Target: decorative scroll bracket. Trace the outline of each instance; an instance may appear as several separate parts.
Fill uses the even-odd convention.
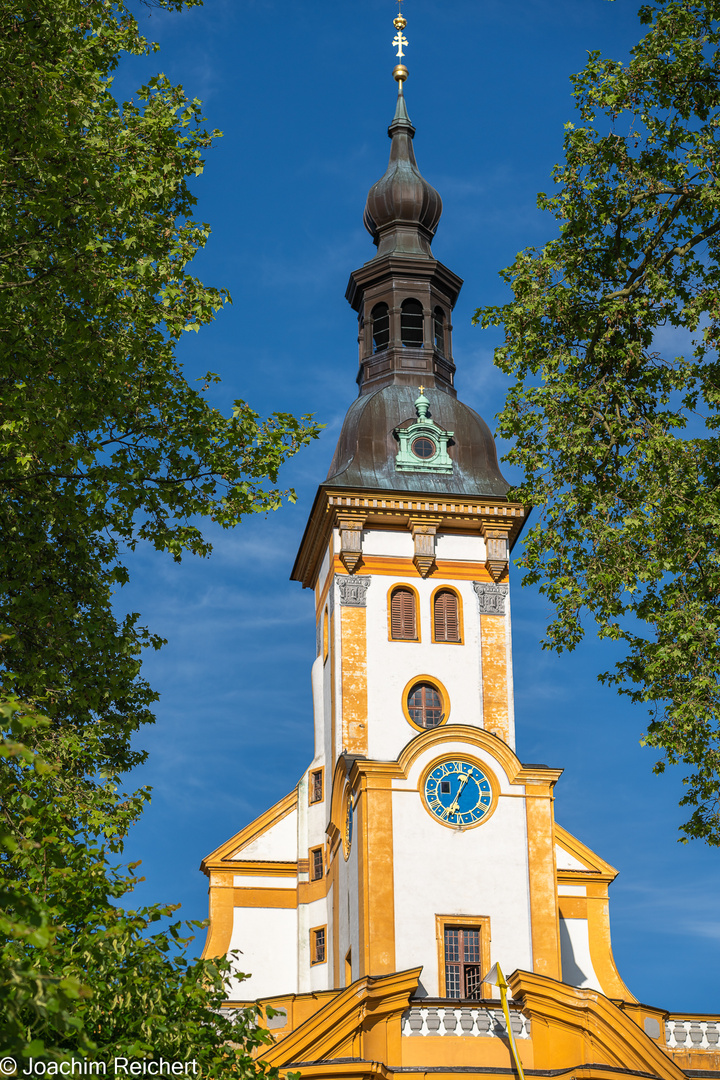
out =
[[[509,522],[500,521],[491,523],[483,523],[481,532],[486,544],[486,558],[485,567],[490,574],[494,582],[498,582],[509,570],[509,535],[512,526]]]
[[[505,601],[509,593],[509,588],[506,584],[502,585],[473,581],[473,588],[477,596],[480,614],[504,616],[505,612]]]
[[[362,560],[362,534],[364,522],[362,518],[339,516],[338,523],[341,544],[340,559],[349,574],[353,574]]]
[[[409,518],[408,525],[413,535],[414,547],[413,563],[420,574],[424,579],[428,575],[435,562],[435,538],[441,518],[431,519],[425,518]]]
[[[340,595],[340,607],[366,607],[366,598],[367,590],[371,582],[371,576],[357,576],[347,577],[340,575],[336,575],[335,579],[339,589]]]

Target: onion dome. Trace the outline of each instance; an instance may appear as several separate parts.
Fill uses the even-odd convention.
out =
[[[442,201],[438,192],[422,177],[417,166],[412,143],[415,130],[409,119],[405,103],[402,80],[398,79],[398,95],[396,113],[387,132],[392,141],[388,167],[383,177],[374,184],[368,195],[363,221],[378,248],[377,257],[392,253],[431,257],[430,242],[436,230],[442,211]]]

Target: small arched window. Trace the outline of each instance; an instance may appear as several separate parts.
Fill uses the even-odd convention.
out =
[[[403,347],[423,348],[423,308],[419,301],[412,299],[406,299],[401,306],[401,338]]]
[[[435,349],[443,355],[445,355],[445,317],[442,308],[437,307],[434,309],[433,320]]]
[[[407,705],[408,714],[413,724],[421,728],[434,728],[440,725],[444,718],[444,710],[442,697],[438,688],[430,683],[415,683],[408,696]]]
[[[377,353],[387,348],[389,343],[389,309],[387,303],[379,303],[373,307],[371,312],[373,339],[373,352]]]
[[[443,589],[436,593],[433,606],[433,622],[434,640],[439,643],[448,642],[453,642],[457,643],[461,641],[458,596],[453,590]]]
[[[418,640],[417,631],[416,603],[415,594],[412,589],[399,587],[393,590],[391,597],[391,639],[396,640]]]

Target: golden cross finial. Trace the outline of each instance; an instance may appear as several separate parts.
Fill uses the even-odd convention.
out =
[[[421,385],[420,386],[419,388],[421,396],[422,395],[424,395],[425,387]]]
[[[402,0],[398,0],[399,9],[398,14],[392,22],[395,27],[397,32],[392,42],[393,45],[397,47],[397,57],[401,59],[404,55],[403,46],[408,46],[408,41],[402,32],[407,25],[407,21],[402,14],[401,6]]]

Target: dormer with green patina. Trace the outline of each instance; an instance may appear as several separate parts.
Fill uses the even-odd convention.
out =
[[[453,463],[448,453],[448,445],[454,433],[439,426],[432,418],[429,410],[430,402],[424,394],[425,387],[420,386],[420,396],[414,401],[417,419],[399,426],[392,432],[400,444],[395,463],[396,469],[401,472],[452,473]]]

